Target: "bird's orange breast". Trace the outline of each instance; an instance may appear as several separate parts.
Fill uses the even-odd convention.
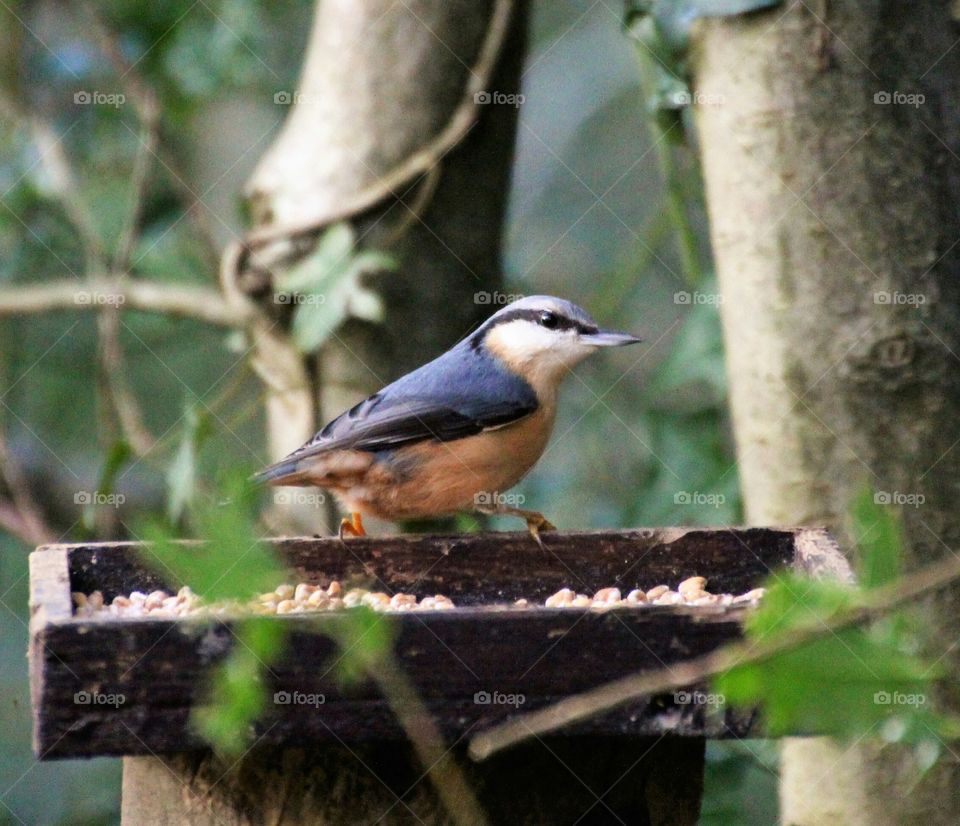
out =
[[[338,478],[317,479],[315,483],[331,489],[347,509],[389,520],[424,518],[473,510],[476,505],[510,489],[529,471],[543,453],[553,428],[554,408],[546,405],[518,422],[462,439],[445,442],[428,441],[401,448],[360,463],[356,473],[341,474]],[[352,462],[342,462],[340,466],[350,466]],[[478,494],[486,494],[488,498],[478,498]]]

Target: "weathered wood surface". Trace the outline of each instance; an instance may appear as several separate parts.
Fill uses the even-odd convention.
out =
[[[326,826],[368,824],[380,826],[447,826],[451,823],[407,743],[327,744],[308,747],[255,749],[234,766],[200,753],[159,757],[129,757],[124,760],[122,821],[133,826],[168,826],[172,823],[193,826],[251,826],[258,824]],[[611,824],[635,826],[692,826],[698,822],[702,789],[705,740],[696,738],[646,737],[618,740],[603,736],[581,737],[552,736],[527,742],[479,764],[468,761],[462,743],[452,749],[491,824],[547,824],[551,826]]]
[[[273,544],[292,569],[291,578],[323,584],[333,578],[390,592],[445,593],[461,607],[454,611],[396,614],[397,657],[448,737],[453,740],[514,713],[515,705],[476,702],[477,692],[524,695],[522,710],[529,710],[634,671],[657,668],[707,652],[740,636],[741,609],[678,606],[600,611],[538,608],[508,612],[490,607],[524,597],[535,603],[564,586],[589,594],[602,587],[646,588],[696,575],[708,576],[710,591],[739,593],[754,587],[772,571],[789,565],[812,575],[849,576],[849,569],[824,531],[791,529],[659,529],[633,531],[547,534],[543,552],[524,534],[488,534],[442,537],[402,536],[349,540],[345,545],[334,539],[273,539]],[[95,620],[72,617],[68,592],[101,590],[109,601],[115,594],[179,585],[161,580],[142,563],[132,542],[94,545],[48,546],[33,553],[31,668],[37,754],[43,758],[180,752],[203,747],[186,725],[192,705],[202,696],[204,672],[228,653],[234,640],[227,623],[155,619]],[[322,705],[274,703],[256,728],[262,747],[397,740],[403,737],[390,710],[369,684],[345,692],[334,678],[335,647],[314,629],[344,621],[338,614],[278,616],[291,630],[287,655],[272,668],[270,691],[324,696]],[[638,701],[566,732],[567,736],[745,736],[755,729],[753,715],[679,701],[672,694]],[[75,703],[78,693],[124,696],[120,705]]]

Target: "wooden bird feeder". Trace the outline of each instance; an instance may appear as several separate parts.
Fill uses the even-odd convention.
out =
[[[849,568],[830,537],[819,529],[663,529],[546,534],[544,552],[525,534],[372,537],[347,540],[294,538],[270,540],[297,582],[364,581],[379,591],[450,596],[456,610],[395,613],[395,656],[460,759],[493,823],[543,823],[586,822],[695,823],[699,807],[705,738],[760,736],[756,713],[678,703],[674,693],[641,699],[545,738],[537,738],[475,765],[463,753],[467,737],[516,714],[530,711],[619,677],[697,657],[740,638],[745,607],[716,605],[620,607],[606,610],[543,607],[544,599],[565,586],[587,594],[614,585],[624,592],[704,575],[711,593],[745,593],[785,566],[814,577],[850,578]],[[329,637],[316,633],[316,622],[343,622],[338,612],[276,616],[290,631],[286,655],[271,667],[269,691],[324,696],[323,706],[275,703],[256,725],[256,748],[232,771],[217,768],[188,722],[192,707],[202,699],[206,673],[236,644],[227,621],[147,617],[102,619],[75,616],[70,593],[101,591],[104,597],[178,587],[142,564],[133,542],[42,546],[31,555],[31,674],[35,752],[42,759],[124,755],[124,823],[373,823],[384,808],[382,823],[447,823],[392,711],[372,684],[343,689],[330,666],[337,651]],[[74,701],[81,693],[124,696],[123,704],[101,705]],[[523,705],[482,702],[483,692],[523,696]],[[537,608],[507,609],[521,597]]]

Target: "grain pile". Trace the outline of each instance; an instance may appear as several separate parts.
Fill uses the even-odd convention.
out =
[[[108,604],[99,590],[89,594],[77,592],[72,595],[77,616],[96,618],[123,617],[144,617],[175,618],[191,616],[220,616],[245,611],[260,615],[302,614],[341,610],[361,606],[384,612],[443,611],[456,608],[452,600],[440,594],[418,598],[413,594],[383,592],[354,588],[345,591],[341,583],[334,580],[325,588],[312,583],[284,584],[246,603],[230,602],[206,604],[186,586],[173,593],[159,590],[148,593],[134,591],[128,595],[118,595]],[[695,576],[682,581],[673,589],[663,583],[647,590],[633,589],[624,596],[618,587],[601,588],[592,597],[565,587],[545,599],[543,606],[549,608],[580,608],[601,609],[674,605],[699,606],[730,606],[755,605],[762,597],[765,589],[759,588],[740,595],[710,593],[706,589],[707,579]],[[498,606],[519,609],[531,608],[539,603],[520,598],[510,606]]]

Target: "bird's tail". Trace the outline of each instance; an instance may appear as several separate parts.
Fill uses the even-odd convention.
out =
[[[271,465],[256,473],[250,477],[253,482],[257,484],[282,484],[287,481],[292,481],[298,474],[299,459],[295,458],[287,458]]]

